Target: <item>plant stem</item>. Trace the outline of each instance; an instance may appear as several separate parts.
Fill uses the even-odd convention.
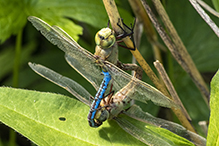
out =
[[[13,73],[13,87],[18,87],[19,74],[20,62],[21,49],[22,35],[22,30],[18,32],[16,39],[15,54],[14,62]]]
[[[13,84],[12,86],[16,88],[17,87],[18,87],[19,74],[20,62],[21,50],[22,34],[22,30],[20,30],[17,35],[16,39],[15,52],[14,62],[13,73]],[[9,144],[11,146],[16,146],[16,132],[12,129],[10,129]]]
[[[201,92],[203,96],[203,98],[207,105],[209,106],[209,90],[204,81],[202,77],[194,63],[191,57],[187,51],[183,43],[177,33],[167,14],[160,1],[158,0],[152,0],[157,11],[160,16],[161,19],[167,29],[170,36],[170,37],[169,37],[159,23],[153,15],[154,15],[144,0],[141,0],[143,5],[145,8],[151,20],[154,24],[154,25],[164,42],[176,60],[181,66],[189,75],[198,88]]]
[[[157,88],[159,90],[165,95],[170,98],[171,98],[165,87],[160,81],[156,75],[145,60],[144,59],[136,47],[136,50],[134,51],[131,50],[131,52],[148,76],[150,78]],[[118,10],[114,1],[115,0],[103,0],[104,5],[107,12],[113,29],[116,33],[116,34],[120,34],[123,33],[121,29],[117,26],[117,24],[120,18],[118,11]],[[189,130],[193,132],[195,132],[194,128],[192,127],[190,122],[188,120],[184,114],[181,110],[174,107],[171,108],[176,115],[179,119],[183,126],[187,128]],[[123,38],[124,43],[128,46],[126,47],[132,48],[134,47],[132,42],[129,37],[125,37],[127,38]],[[123,27],[122,23],[119,24]]]

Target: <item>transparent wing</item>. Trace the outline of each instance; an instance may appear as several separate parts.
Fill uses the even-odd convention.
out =
[[[158,90],[152,86],[135,78],[133,82],[132,83],[134,84],[134,88],[132,88],[132,92],[129,92],[129,95],[126,95],[132,99],[138,100],[142,102],[147,103],[148,100],[150,100],[157,105],[170,108],[173,106],[177,107],[174,102],[164,95]],[[113,90],[116,92],[121,89],[125,86],[132,80],[133,80],[133,77],[127,73],[123,71],[114,65],[108,62],[105,62],[108,71],[112,77],[113,81]],[[77,70],[77,71],[84,74],[88,74],[86,72],[86,67],[81,68],[78,64],[77,60],[84,59],[82,58],[74,59],[78,56],[75,56],[73,59],[72,55],[67,54],[66,57],[67,62],[73,67],[78,69]],[[94,65],[93,63],[89,63],[89,61],[87,65],[90,66]],[[90,77],[85,77],[88,78],[93,79],[91,75]],[[94,79],[98,79],[97,77],[94,77]],[[96,76],[97,74],[94,74],[94,76]],[[98,73],[98,75],[99,76],[100,73]],[[95,72],[94,69],[93,72]]]
[[[28,64],[36,73],[50,81],[63,88],[69,92],[81,101],[86,104],[89,105],[89,98],[92,97],[90,93],[79,84],[78,83],[74,81],[69,78],[63,76],[57,73],[50,69],[38,64],[34,64],[29,62]]]
[[[146,144],[149,145],[164,146],[162,145],[168,146],[172,146],[174,143],[171,144],[163,139],[162,138],[159,134],[156,133],[151,130],[144,127],[143,128],[139,128],[135,126],[129,122],[125,119],[121,118],[115,118],[116,122],[118,123],[120,127],[128,133],[130,134],[137,139]]]
[[[187,130],[182,126],[176,123],[162,119],[158,118],[155,117],[146,112],[142,111],[142,110],[139,106],[135,105],[134,105],[131,107],[126,111],[124,111],[125,114],[133,118],[142,122],[146,123],[159,127],[164,128],[180,136],[185,138],[190,141],[196,144],[197,145],[206,145],[206,139],[202,137],[197,134]],[[195,140],[197,141],[194,141]]]
[[[35,27],[53,44],[56,45],[69,56],[73,59],[74,59],[73,65],[70,65],[76,70],[93,85],[96,90],[98,90],[99,86],[100,85],[102,81],[102,77],[100,76],[101,72],[98,66],[95,65],[95,60],[96,60],[92,54],[90,52],[83,48],[76,42],[64,31],[60,28],[56,26],[51,26],[42,20],[36,17],[32,16],[31,15],[28,19],[33,25]],[[80,70],[77,69],[80,68]]]
[[[76,42],[65,32],[60,28],[56,26],[52,27],[45,22],[40,19],[36,17],[31,16],[27,19],[32,22],[35,27],[51,42],[65,52],[65,57],[68,63],[79,73],[85,78],[94,86],[97,91],[103,79],[101,75],[101,71],[99,67],[95,61],[96,61],[95,57],[88,51],[83,48]],[[146,103],[149,99],[157,105],[165,107],[171,107],[176,105],[158,90],[150,85],[137,79],[133,80],[134,87],[132,93],[128,95],[130,98],[141,101]],[[132,76],[123,71],[107,61],[103,63],[105,63],[107,69],[111,75],[113,80],[113,90],[116,92],[121,89],[125,86],[132,80]]]
[[[142,102],[147,103],[148,100],[150,100],[155,104],[163,107],[167,107],[170,108],[174,106],[175,107],[179,107],[174,102],[163,94],[158,90],[152,86],[136,78],[134,78],[130,75],[112,64],[110,62],[106,62],[106,64],[105,64],[108,71],[111,75],[115,82],[119,83],[119,86],[123,87],[127,85],[129,83],[133,84],[132,87],[131,92],[127,95],[129,98],[137,100]],[[131,81],[133,82],[130,82]]]

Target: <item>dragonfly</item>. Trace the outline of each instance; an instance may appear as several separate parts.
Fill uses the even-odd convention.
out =
[[[32,16],[28,18],[38,30],[40,30],[43,35],[53,44],[58,46],[61,50],[65,52],[65,58],[68,63],[71,66],[89,82],[91,83],[96,90],[98,90],[102,80],[100,76],[101,71],[99,68],[99,64],[95,56],[91,53],[82,47],[75,41],[65,32],[60,28],[56,26],[51,26],[46,23],[40,19]],[[102,65],[104,65],[105,71],[106,69],[114,80],[113,91],[117,92],[127,85],[131,81],[133,85],[132,92],[129,96],[130,99],[138,100],[145,103],[150,100],[155,104],[159,106],[168,107],[179,107],[175,103],[164,95],[158,90],[150,85],[136,78],[133,79],[133,77],[119,68],[114,64],[107,61],[100,61]],[[92,96],[80,85],[74,81],[55,72],[43,66],[29,63],[30,67],[36,72],[43,77],[47,79],[70,92],[73,95],[85,104],[89,105],[89,100]],[[122,119],[118,119],[114,118],[119,124],[124,129],[128,129],[129,133],[139,135],[136,137],[143,137],[146,139],[148,138],[136,131],[136,129],[133,129],[131,125]]]
[[[113,91],[117,92],[129,83],[133,79],[131,75],[125,72],[112,63],[110,62],[101,60],[97,61],[97,57],[82,47],[63,30],[57,26],[51,26],[42,20],[33,16],[28,17],[28,19],[49,41],[65,52],[65,58],[69,65],[72,67],[88,81],[92,84],[94,88],[98,91],[102,81],[101,76],[100,77],[101,72],[99,66],[104,66],[105,70],[109,73],[114,81],[113,84]],[[135,84],[133,95],[130,96],[131,99],[138,100],[145,103],[149,100],[159,106],[171,108],[172,106],[176,106],[174,102],[170,99],[164,95],[158,90],[152,86],[138,79],[133,80],[133,84]]]
[[[96,51],[95,55],[97,55],[102,59],[107,60],[119,66],[124,70],[133,70],[138,71],[138,74],[142,74],[142,69],[141,71],[140,67],[135,64],[123,64],[118,61],[118,49],[115,36],[114,31],[110,29],[108,24],[108,27],[100,30],[96,35],[95,37],[95,41],[97,45],[96,47]],[[62,39],[66,41],[70,41],[74,43],[70,45],[74,46],[72,47],[77,47],[78,44],[65,32],[63,30],[56,26],[50,27],[47,23],[40,19],[36,17],[29,17],[29,19],[34,25],[37,29],[41,30],[42,34],[46,36],[46,38],[52,42],[52,43],[56,44],[55,39],[58,33]],[[88,116],[89,125],[92,127],[98,127],[103,123],[100,123],[94,120],[94,117],[96,113],[96,107],[97,109],[100,103],[100,102],[103,98],[105,92],[109,83],[111,78],[108,72],[103,71],[104,77],[104,78],[101,85],[100,83],[99,89],[97,92],[95,97],[91,105],[91,107]],[[66,44],[62,42],[62,43],[57,44],[59,47],[59,44],[61,48],[68,48]],[[130,34],[124,33],[124,35],[120,35],[119,38],[125,37]],[[49,28],[52,28],[51,31],[49,31]],[[48,34],[50,33],[54,35],[52,35]]]
[[[131,30],[127,25],[124,24],[122,19],[122,22],[126,28],[128,28],[131,32],[132,33],[127,33],[117,22],[117,24],[123,31],[124,33],[118,36],[115,36],[115,32],[111,29],[109,27],[109,21],[108,23],[108,27],[102,29],[96,33],[95,37],[95,41],[96,45],[94,54],[104,60],[106,60],[118,66],[124,70],[135,70],[138,74],[140,79],[142,75],[142,69],[141,71],[140,67],[135,64],[122,64],[118,59],[118,44],[122,41],[117,41],[117,40],[133,34],[133,30],[134,28],[133,26]],[[99,106],[101,101],[104,97],[104,94],[111,79],[110,73],[102,71],[104,75],[104,78],[101,84],[99,89],[96,94],[91,106],[88,116],[89,125],[92,127],[98,127],[103,123],[99,121],[101,120],[94,120],[96,115],[97,109]]]
[[[184,127],[178,124],[165,120],[154,117],[146,112],[142,111],[140,107],[134,104],[130,103],[131,107],[126,110],[123,111],[123,114],[125,114],[132,118],[136,119],[145,123],[148,123],[155,126],[164,128],[183,137],[184,137],[189,140],[192,141],[192,139],[199,139],[200,145],[205,145],[206,141],[205,139],[196,134],[186,130]],[[43,77],[57,85],[63,88],[69,92],[79,100],[87,105],[89,105],[89,97],[93,96],[82,86],[73,80],[67,77],[63,76],[56,72],[44,66],[37,64],[32,63],[28,62],[29,66],[38,74]],[[151,145],[158,145],[166,143],[158,137],[156,137],[157,133],[155,133],[149,129],[148,131],[146,128],[147,134],[144,130],[140,129],[132,124],[122,117],[113,117],[118,114],[118,109],[116,110],[117,107],[113,107],[107,106],[109,107],[114,110],[115,111],[113,111],[109,113],[109,109],[105,110],[101,110],[105,108],[101,108],[97,111],[97,115],[101,114],[98,118],[98,120],[103,121],[105,121],[107,117],[116,120],[120,127],[130,134],[134,137],[146,144]],[[134,82],[136,78],[132,78],[134,79],[125,87],[130,88],[125,91],[131,92],[135,87],[136,86],[131,86],[132,82]],[[118,101],[114,100],[114,103],[110,103],[113,105],[117,102],[121,102],[120,100]],[[121,93],[124,89],[124,88],[118,92],[116,93]],[[120,110],[124,109],[124,107],[119,107]],[[117,98],[116,94],[115,94],[114,98]],[[103,106],[105,105],[100,105]]]

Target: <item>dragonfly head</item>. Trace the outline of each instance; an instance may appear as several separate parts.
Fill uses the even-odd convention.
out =
[[[94,119],[88,119],[89,125],[94,128],[96,128],[102,125],[103,122],[107,120],[109,116],[109,112],[105,109],[100,109],[102,110],[97,110],[96,114],[95,115]]]
[[[104,28],[102,29],[96,33],[95,37],[95,41],[96,45],[100,46],[102,49],[106,49],[109,48],[114,45],[115,42],[116,44],[116,38],[114,34],[114,31],[109,28]]]
[[[97,119],[96,121],[93,119],[88,121],[90,126],[91,127],[96,128],[102,125],[102,122],[99,122]]]
[[[95,116],[95,119],[100,122],[102,122],[106,121],[109,117],[109,112],[105,109],[101,110],[98,110]]]

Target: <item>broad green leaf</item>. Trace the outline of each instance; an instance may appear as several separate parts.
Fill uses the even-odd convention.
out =
[[[212,2],[216,10],[219,11],[219,1],[217,0],[212,0]]]
[[[69,97],[57,94],[41,92],[4,87],[0,87],[0,121],[5,124],[12,128],[26,137],[38,145],[105,145],[145,145],[134,138],[130,135],[123,131],[114,121],[106,122],[99,128],[93,128],[89,127],[87,120],[87,116],[89,109],[89,107],[82,103]]]
[[[219,145],[219,114],[218,115],[219,107],[219,72],[217,72],[213,78],[211,82],[211,87],[210,104],[211,112],[210,117],[208,133],[207,140],[207,144],[208,146]]]

